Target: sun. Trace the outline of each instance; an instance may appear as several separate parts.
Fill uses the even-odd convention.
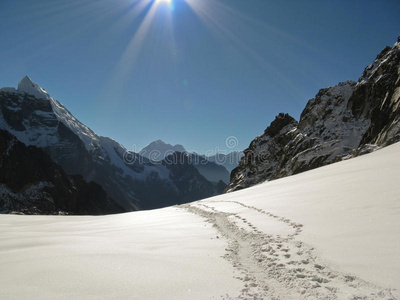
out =
[[[157,3],[165,3],[169,4],[173,1],[171,0],[156,0]]]

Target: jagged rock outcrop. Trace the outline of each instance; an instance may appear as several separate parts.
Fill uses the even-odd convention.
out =
[[[228,190],[231,189],[232,184],[238,185],[236,189],[241,189],[240,183],[245,182],[246,186],[243,187],[254,185],[264,178],[272,178],[280,168],[285,158],[284,153],[284,149],[288,142],[295,137],[295,131],[298,125],[297,121],[287,114],[280,113],[263,134],[252,141],[248,148],[244,151],[244,155],[238,167],[231,172],[231,183],[227,186]]]
[[[366,68],[358,82],[347,81],[332,87],[321,89],[314,99],[309,100],[297,123],[292,117],[281,113],[261,135],[252,141],[238,167],[232,171],[230,183],[225,192],[230,192],[248,187],[267,180],[271,180],[302,172],[372,151],[378,148],[400,141],[400,39],[391,47],[387,47],[379,54],[374,62]]]
[[[5,213],[44,214],[85,214],[94,215],[125,212],[124,208],[120,206],[112,199],[107,194],[99,185],[93,182],[88,183],[80,176],[68,176],[61,167],[57,165],[52,161],[47,153],[40,149],[32,146],[27,147],[8,132],[0,130],[0,212]]]
[[[372,122],[368,129],[364,134],[361,141],[361,145],[367,145],[372,144],[381,146],[385,146],[391,144],[400,140],[399,133],[400,125],[399,121],[400,115],[400,35],[397,43],[392,47],[387,47],[379,54],[374,62],[366,68],[356,86],[355,90],[350,99],[348,105],[355,117],[360,119],[363,118],[368,119]]]

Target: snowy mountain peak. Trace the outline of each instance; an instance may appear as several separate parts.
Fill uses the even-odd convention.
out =
[[[174,153],[175,152],[186,152],[185,148],[181,145],[180,144],[174,145],[168,144],[161,140],[157,140],[153,142],[152,142],[141,150],[139,154],[145,157],[155,161],[162,160],[169,155]]]
[[[149,144],[148,146],[153,145],[172,146],[171,147],[181,150],[180,152],[181,152],[185,151],[184,147],[182,145],[178,144],[177,144],[174,146],[173,146],[170,144],[166,143],[160,139],[157,140]]]
[[[33,96],[40,99],[44,99],[48,100],[50,99],[50,95],[43,89],[32,81],[28,76],[25,76],[18,84],[18,92],[21,93],[25,93]]]

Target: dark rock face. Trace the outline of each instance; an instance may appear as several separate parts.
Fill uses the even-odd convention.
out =
[[[90,169],[90,157],[81,140],[73,132],[57,119],[54,115],[52,106],[49,100],[41,99],[37,99],[32,96],[25,94],[24,95],[0,92],[0,108],[1,114],[9,128],[14,130],[20,139],[27,144],[35,144],[45,150],[52,158],[57,163],[62,166],[67,173],[72,174],[82,173],[77,170]],[[24,133],[30,131],[30,136]]]
[[[236,190],[258,183],[261,178],[272,178],[284,162],[284,148],[290,140],[294,138],[293,130],[295,130],[298,124],[292,117],[286,114],[280,114],[265,131],[265,133],[253,140],[249,146],[244,152],[244,156],[240,162],[239,166],[231,172],[231,181],[227,188],[229,191],[234,184]],[[240,184],[245,181],[245,185]]]
[[[33,145],[39,147],[49,154],[52,160],[63,168],[65,172],[70,175],[80,174],[88,182],[92,181],[96,182],[104,187],[109,195],[114,199],[118,199],[118,203],[124,207],[126,212],[137,209],[132,202],[133,200],[118,188],[121,184],[112,176],[111,172],[104,167],[104,163],[98,164],[95,160],[101,155],[97,153],[95,148],[92,153],[87,150],[82,140],[55,115],[53,106],[50,100],[46,99],[38,99],[28,94],[0,92],[0,124],[3,117],[4,123],[3,128],[11,132],[20,141],[27,145]],[[106,169],[109,173],[102,171],[102,169]]]
[[[271,124],[264,132],[264,134],[269,136],[272,138],[278,134],[284,127],[294,122],[297,123],[293,117],[292,117],[288,114],[280,113]]]
[[[81,176],[76,176],[70,177],[64,172],[62,168],[55,164],[43,150],[32,146],[27,147],[6,131],[0,130],[0,211],[4,213],[17,212],[28,214],[55,214],[59,213],[76,214],[89,214],[94,215],[110,213],[120,213],[126,211],[107,195],[107,194],[98,184],[85,182]]]
[[[349,101],[348,107],[351,109],[356,118],[365,118],[371,120],[371,125],[362,137],[361,145],[374,144],[381,146],[385,146],[391,144],[400,140],[400,136],[396,134],[399,130],[400,106],[399,108],[400,88],[400,55],[399,42],[393,48],[387,47],[379,54],[373,64],[367,67],[358,82],[354,92]]]
[[[309,100],[301,115],[299,123],[287,115],[280,113],[263,134],[252,141],[238,167],[232,171],[230,183],[225,191],[229,192],[245,188],[267,180],[271,180],[302,172],[372,151],[400,140],[400,43],[398,42],[392,47],[386,47],[371,65],[367,67],[357,83],[351,81],[340,83],[336,86],[320,90],[314,99]]]

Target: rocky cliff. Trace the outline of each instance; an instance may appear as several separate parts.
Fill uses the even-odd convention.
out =
[[[313,99],[309,100],[298,122],[290,116],[282,113],[278,115],[264,133],[253,140],[248,148],[244,151],[245,155],[238,167],[231,172],[231,179],[226,191],[229,192],[245,188],[267,180],[271,180],[302,172],[369,152],[396,142],[400,140],[400,43],[400,37],[393,47],[387,47],[380,53],[372,64],[367,67],[357,82],[350,81],[344,82],[332,87],[321,89]]]

